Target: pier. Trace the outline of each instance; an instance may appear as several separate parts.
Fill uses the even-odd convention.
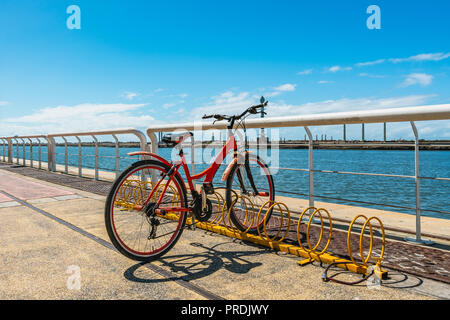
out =
[[[449,242],[439,238],[434,239],[440,245],[432,248],[405,243],[397,240],[394,232],[388,232],[390,236],[387,246],[391,248],[385,261],[390,271],[390,278],[381,289],[370,290],[365,286],[353,287],[321,282],[322,268],[317,263],[301,268],[297,264],[298,257],[278,254],[269,249],[211,233],[199,229],[192,231],[187,229],[173,250],[159,261],[148,264],[135,263],[119,255],[109,242],[104,226],[103,216],[105,196],[109,190],[110,182],[18,166],[1,163],[0,168],[0,202],[3,270],[1,296],[5,298],[33,299],[38,296],[43,299],[65,299],[69,298],[100,299],[391,299],[410,299],[449,298],[450,260],[448,249]],[[69,290],[66,285],[68,274],[66,269],[74,264],[81,269],[82,290]],[[338,209],[328,206],[333,214],[345,219],[345,213],[356,212],[374,214],[361,208],[350,207]],[[356,274],[347,274],[346,279],[358,279]],[[438,227],[438,222],[429,221],[430,228]],[[388,227],[394,224],[386,222],[386,217],[379,214]],[[449,227],[440,225],[442,233]]]
[[[348,259],[345,243],[346,231],[356,215],[376,217],[382,221],[386,234],[386,250],[382,265],[389,273],[389,278],[383,280],[383,285],[375,288],[364,285],[348,286],[322,281],[324,266],[318,260],[301,267],[297,256],[250,242],[240,237],[232,237],[205,229],[185,230],[180,240],[171,251],[160,260],[147,264],[136,263],[120,255],[109,241],[104,224],[104,203],[112,183],[119,173],[121,161],[119,135],[135,135],[139,141],[125,146],[156,153],[163,147],[156,138],[155,132],[170,132],[176,129],[199,130],[198,124],[175,124],[148,128],[146,134],[133,128],[118,130],[58,133],[29,136],[0,137],[0,207],[3,269],[0,296],[5,299],[66,299],[71,298],[94,299],[438,299],[450,299],[450,219],[422,215],[428,210],[421,205],[420,180],[449,182],[448,176],[426,177],[419,175],[419,152],[422,148],[419,133],[415,125],[416,121],[450,119],[450,105],[431,106],[356,112],[349,114],[326,114],[284,119],[268,118],[248,121],[248,128],[302,126],[308,134],[308,168],[277,168],[284,170],[303,171],[308,175],[309,194],[302,198],[279,193],[276,200],[291,209],[292,220],[298,219],[302,211],[309,207],[325,208],[333,217],[333,240],[328,250],[337,258]],[[407,144],[414,149],[415,172],[414,176],[353,172],[332,172],[340,174],[398,177],[416,181],[416,206],[401,208],[415,211],[415,215],[398,212],[394,206],[381,209],[353,204],[334,203],[331,199],[321,199],[314,191],[314,174],[327,171],[314,169],[313,152],[317,148],[307,126],[409,121],[416,138],[413,144]],[[102,155],[98,149],[115,147],[113,159],[114,166],[107,171],[98,164]],[[80,274],[82,284],[79,289],[68,288],[73,269]],[[92,138],[93,154],[83,154],[81,137]],[[222,129],[222,124],[202,123],[201,130]],[[358,274],[346,272],[341,276],[349,281],[361,278]],[[192,150],[205,145],[194,140],[184,146]],[[106,144],[99,140],[107,135],[115,140]],[[193,159],[191,166],[193,173],[199,164]],[[69,147],[78,150],[77,154],[69,155]],[[92,166],[82,165],[88,156]],[[446,214],[449,208],[443,208],[438,214]],[[69,163],[69,156],[74,156],[77,161]],[[375,232],[375,238],[380,239],[380,232]]]

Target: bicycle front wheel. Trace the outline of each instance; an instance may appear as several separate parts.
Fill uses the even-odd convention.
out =
[[[275,201],[275,190],[273,178],[268,167],[260,157],[250,154],[248,157],[248,163],[236,163],[231,170],[227,180],[226,199],[227,207],[229,211],[230,219],[239,230],[254,233],[263,225],[265,219],[267,223],[272,215],[272,210],[262,212],[258,220],[257,214],[260,208],[269,201]]]
[[[112,244],[124,255],[134,260],[141,261],[149,261],[157,259],[166,253],[175,245],[182,233],[186,222],[187,212],[182,210],[187,207],[186,188],[181,178],[177,175],[170,179],[166,175],[170,168],[162,162],[154,160],[142,160],[133,164],[118,177],[114,183],[107,198],[105,209],[105,225]],[[171,208],[180,208],[180,211],[172,210],[162,213],[157,210],[151,211],[144,209],[155,204],[162,195],[160,207]]]

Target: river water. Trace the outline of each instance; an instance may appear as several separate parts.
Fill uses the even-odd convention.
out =
[[[376,205],[372,203],[383,204],[415,208],[415,179],[389,177],[352,175],[314,172],[314,194],[325,198],[316,197],[316,200],[337,203],[415,214],[415,210]],[[390,174],[414,176],[414,151],[398,150],[319,150],[314,150],[314,170],[321,170]],[[420,184],[421,188],[421,208],[425,210],[450,211],[450,181],[440,181],[423,179]],[[276,194],[307,199],[308,191],[308,172],[281,170],[274,169],[274,178],[276,189]],[[425,177],[450,177],[450,151],[420,151],[420,176]],[[265,157],[268,161],[272,161],[273,167],[308,169],[308,149],[281,149]],[[99,167],[103,170],[115,170],[115,148],[99,147]],[[204,164],[196,164],[196,173],[206,169],[211,158],[211,154],[219,150],[209,148],[201,149],[196,147],[195,156],[196,162],[203,160]],[[82,147],[83,167],[93,168],[95,164],[95,149],[91,147]],[[119,148],[121,171],[138,158],[129,158],[126,153],[138,150],[134,148]],[[78,166],[78,147],[68,147],[69,157],[68,161],[70,166]],[[64,147],[56,146],[57,155],[56,160],[58,164],[64,164]],[[170,148],[160,148],[159,152],[163,157],[170,159],[173,152],[176,160],[176,153]],[[423,211],[422,215],[446,218],[450,218],[450,214]],[[220,186],[222,167],[215,177],[215,185]],[[42,160],[47,161],[46,148],[42,147]],[[33,158],[38,159],[38,150],[37,146],[33,150]],[[185,148],[185,154],[190,160],[190,148]],[[337,199],[356,200],[368,203],[351,202]],[[19,147],[19,158],[23,153]],[[29,159],[29,151],[25,157]]]

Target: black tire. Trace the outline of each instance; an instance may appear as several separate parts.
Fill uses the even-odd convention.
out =
[[[241,167],[240,171],[244,175],[248,175],[243,164],[236,163],[232,168],[227,179],[226,188],[226,199],[227,209],[230,213],[230,219],[236,228],[243,232],[246,231],[250,233],[256,233],[258,229],[262,226],[262,216],[259,221],[256,221],[256,217],[253,225],[247,224],[242,219],[236,211],[232,208],[237,194],[236,188],[240,183],[237,174],[237,170]],[[256,164],[260,167],[258,169],[263,169],[265,178],[262,179],[263,183],[265,181],[266,186],[263,186],[254,179],[254,183],[259,191],[265,191],[269,193],[269,195],[261,200],[257,203],[253,203],[258,207],[255,208],[257,213],[260,207],[268,200],[273,201],[275,200],[275,188],[273,178],[267,165],[259,156],[249,154],[249,161],[251,166]],[[272,209],[267,214],[267,222],[269,221],[272,214]],[[245,187],[251,191],[252,191],[251,184]]]
[[[117,250],[125,256],[133,260],[146,262],[158,259],[169,251],[176,243],[180,237],[184,229],[186,223],[187,213],[182,211],[179,215],[179,220],[173,223],[178,223],[175,230],[167,243],[157,250],[145,252],[148,243],[145,244],[144,251],[139,251],[131,248],[125,243],[115,226],[116,216],[121,217],[123,211],[127,210],[135,220],[141,219],[141,229],[143,228],[144,223],[148,223],[149,228],[152,228],[146,216],[142,211],[126,209],[119,209],[115,210],[115,207],[120,207],[120,205],[113,205],[119,192],[123,194],[122,188],[129,177],[133,177],[133,174],[141,170],[143,171],[136,176],[144,175],[146,170],[156,172],[156,170],[163,172],[168,172],[170,167],[161,161],[153,160],[144,160],[134,163],[123,171],[115,181],[108,195],[105,206],[105,224],[108,235],[112,243]],[[187,197],[185,185],[180,177],[176,174],[169,185],[175,184],[176,190],[179,194],[179,205],[183,207],[187,208]],[[135,235],[141,241],[141,231],[139,229],[139,235]],[[130,201],[139,201],[135,195]],[[166,224],[171,223],[169,219],[165,219]],[[137,215],[141,215],[141,217],[134,217],[133,212]],[[154,240],[147,237],[148,241]],[[144,242],[145,240],[145,229],[144,231]],[[152,250],[155,247],[151,246]]]

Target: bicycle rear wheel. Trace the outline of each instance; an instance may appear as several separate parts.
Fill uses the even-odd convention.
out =
[[[241,231],[246,231],[254,234],[258,228],[262,228],[264,221],[268,222],[272,214],[272,210],[262,212],[259,218],[257,217],[258,211],[266,202],[275,200],[275,190],[273,178],[268,167],[260,157],[250,154],[248,157],[248,166],[244,163],[236,163],[231,170],[227,180],[226,198],[227,208],[229,210],[230,218],[234,225]],[[248,208],[250,207],[254,208],[250,214]]]
[[[187,208],[187,200],[185,187],[180,177],[176,175],[171,180],[167,177],[161,178],[171,169],[165,164],[156,160],[143,160],[135,163],[121,173],[114,183],[107,198],[105,208],[105,225],[112,244],[124,255],[134,260],[141,261],[149,261],[159,258],[170,250],[178,240],[182,233],[186,222],[187,212],[181,209]],[[166,184],[167,188],[162,196],[160,207],[180,208],[181,211],[173,211],[161,213],[157,211],[144,209],[155,204],[165,189]],[[154,178],[152,183],[152,173]],[[152,192],[152,197],[148,199]]]

